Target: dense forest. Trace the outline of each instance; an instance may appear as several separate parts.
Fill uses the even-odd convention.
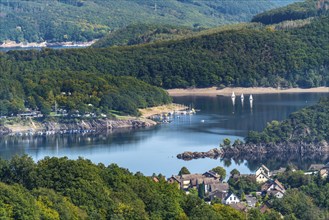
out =
[[[95,42],[91,47],[98,48],[103,48],[113,46],[132,45],[143,44],[158,41],[177,39],[186,37],[191,36],[200,29],[194,29],[185,27],[181,27],[165,25],[155,25],[137,24],[134,25],[128,25],[127,27],[116,30]]]
[[[254,86],[289,87],[311,87],[328,85],[329,41],[329,16],[313,19],[309,25],[287,31],[275,31],[265,28],[245,29],[221,31],[207,35],[203,35],[181,40],[160,42],[151,44],[132,46],[114,47],[101,49],[50,50],[46,49],[39,52],[33,51],[11,51],[6,54],[1,54],[1,69],[4,75],[19,76],[31,71],[35,73],[56,69],[58,71],[84,71],[93,73],[108,74],[119,76],[126,75],[135,77],[153,85],[165,88],[182,88],[194,86],[198,87],[221,86],[241,86],[245,87]]]
[[[43,41],[52,42],[79,41],[90,41],[101,37],[105,35],[109,32],[126,26],[132,24],[140,23],[149,24],[171,24],[193,27],[214,27],[221,24],[244,21],[248,21],[256,14],[272,8],[288,4],[295,0],[279,1],[272,0],[246,1],[236,1],[214,0],[210,1],[194,0],[168,0],[164,1],[144,0],[136,0],[132,1],[128,0],[65,0],[0,0],[1,15],[0,24],[0,42],[7,40],[19,42],[39,42]]]
[[[95,165],[91,161],[81,158],[72,161],[65,157],[61,158],[45,158],[35,163],[29,156],[14,157],[10,160],[0,160],[0,218],[5,219],[222,219],[229,220],[250,219],[265,220],[280,219],[280,212],[287,219],[325,219],[328,214],[328,195],[329,179],[324,179],[317,175],[305,175],[303,171],[295,171],[290,167],[276,177],[286,186],[287,191],[282,199],[266,196],[260,201],[272,209],[262,214],[258,208],[251,209],[246,212],[241,212],[215,201],[210,204],[206,203],[194,193],[187,195],[174,184],[169,184],[161,174],[148,177],[139,172],[134,174],[125,169],[113,164],[106,166],[102,164]],[[229,182],[231,189],[239,195],[243,192],[256,192],[260,186],[247,179],[235,182],[230,178]],[[159,181],[153,181],[155,176]]]
[[[94,165],[91,161],[80,158],[76,160],[70,160],[66,158],[45,158],[36,163],[28,156],[14,157],[8,161],[0,159],[0,218],[6,219],[125,219],[245,219],[244,214],[228,206],[220,204],[207,204],[195,194],[187,195],[174,184],[168,184],[161,174],[155,175],[160,181],[156,182],[140,173],[133,174],[126,169],[121,168],[114,164],[108,165],[100,164]],[[273,215],[269,212],[259,215],[265,219]]]
[[[164,88],[206,87],[213,86],[223,87],[228,86],[265,86],[285,88],[290,87],[300,87],[304,88],[329,85],[328,65],[329,61],[329,16],[318,16],[297,28],[282,30],[276,30],[269,26],[265,26],[255,23],[230,26],[195,32],[191,29],[175,29],[171,27],[145,26],[138,25],[127,27],[128,32],[120,31],[103,40],[104,45],[137,44],[130,46],[117,46],[113,47],[58,50],[44,49],[40,51],[11,51],[0,54],[1,85],[0,108],[1,115],[13,114],[24,110],[24,107],[37,108],[47,115],[56,102],[62,107],[72,112],[76,110],[83,112],[103,112],[108,113],[112,111],[134,115],[138,115],[137,108],[152,106],[168,103],[170,99],[165,92],[148,84]],[[143,41],[149,41],[154,43],[143,44]],[[182,37],[185,33],[191,37]]]
[[[13,79],[11,75],[2,75],[0,90],[0,111],[1,115],[8,115],[20,113],[26,109],[24,108],[39,109],[44,115],[48,115],[55,109],[55,101],[58,108],[65,109],[69,114],[73,114],[78,110],[79,114],[92,113],[99,114],[104,113],[109,115],[114,114],[120,114],[139,115],[138,108],[145,108],[170,103],[171,99],[165,91],[159,88],[150,85],[131,77],[116,77],[108,75],[98,76],[99,75],[84,72],[60,71],[53,71],[49,70],[36,75],[30,71],[26,71],[25,74],[18,74]]]
[[[300,110],[290,115],[289,118],[281,122],[275,121],[268,123],[267,127],[261,132],[257,132],[251,131],[246,138],[247,143],[278,143],[287,141],[291,142],[295,142],[318,143],[324,141],[329,142],[329,97],[327,98],[323,98],[318,104]]]
[[[288,20],[296,20],[305,19],[311,17],[328,14],[329,10],[329,0],[307,0],[305,1],[299,2],[288,5],[288,6],[270,10],[259,14],[252,18],[252,22],[260,22],[264,24],[273,24]]]

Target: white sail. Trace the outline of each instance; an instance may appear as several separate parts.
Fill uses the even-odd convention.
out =
[[[253,100],[252,94],[251,96],[250,94],[249,100]]]
[[[242,92],[241,97],[241,99],[244,99],[244,96]]]
[[[236,97],[234,91],[231,96],[231,98],[235,98]]]

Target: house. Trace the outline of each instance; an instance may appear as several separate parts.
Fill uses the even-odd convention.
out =
[[[233,203],[228,205],[232,206],[231,207],[239,211],[243,212],[247,212],[247,208],[245,204],[241,203]]]
[[[248,207],[255,207],[257,202],[257,198],[251,195],[246,195],[246,202]]]
[[[221,191],[217,190],[213,191],[212,190],[209,194],[209,198],[211,202],[212,201],[216,199],[221,200],[219,201],[223,201],[226,197],[228,193],[226,192]]]
[[[260,172],[262,173],[260,173],[257,175],[256,176],[256,182],[258,183],[262,183],[266,182],[270,180],[270,177],[264,173]]]
[[[319,171],[324,167],[326,166],[323,164],[311,164],[308,170],[311,171]]]
[[[179,185],[177,185],[180,190],[181,185],[181,181],[179,176],[174,176],[174,175],[168,179],[167,182],[171,184],[177,183]]]
[[[270,210],[266,204],[263,204],[260,208],[260,212],[264,214],[266,212]]]
[[[269,190],[267,194],[280,199],[284,196],[284,193],[282,191],[276,190],[271,190],[270,192]]]
[[[325,164],[327,165],[323,165],[323,166],[319,171],[321,177],[323,178],[327,178],[329,171],[329,163]]]
[[[256,171],[256,182],[261,183],[268,182],[266,181],[270,180],[270,171],[265,165],[261,165]]]
[[[273,170],[275,171],[270,172],[270,176],[275,176],[281,173],[282,173],[286,172],[286,168],[281,167],[277,170]]]
[[[211,184],[210,186],[210,190],[208,191],[215,191],[217,190],[223,192],[228,192],[229,190],[229,184],[227,183],[221,183],[217,184]]]
[[[203,174],[203,176],[212,178],[216,179],[220,179],[220,175],[215,172],[211,170],[206,172]]]
[[[168,179],[168,183],[178,183],[180,189],[185,190],[187,190],[191,188],[197,188],[201,185],[203,184],[205,188],[205,193],[207,193],[211,191],[211,187],[215,188],[215,186],[220,184],[221,182],[216,173],[211,173],[213,174],[206,175],[208,176],[201,174],[190,174],[178,175],[174,175]],[[212,177],[215,176],[217,177]]]
[[[261,165],[256,171],[256,177],[260,174],[262,173],[268,176],[269,178],[270,174],[270,170],[264,165]]]
[[[227,205],[235,203],[236,205],[236,203],[240,203],[240,199],[233,193],[228,194],[225,198],[224,198],[222,202],[223,204],[227,204]]]
[[[285,191],[286,191],[284,186],[277,180],[272,180],[270,181],[269,181],[265,183],[261,186],[261,190],[264,192],[270,191],[273,190],[282,191],[280,192],[285,193]]]

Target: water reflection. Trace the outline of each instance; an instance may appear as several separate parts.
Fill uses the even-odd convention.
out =
[[[64,156],[75,159],[81,156],[96,163],[100,162],[106,164],[115,163],[134,172],[140,171],[147,175],[154,173],[161,173],[167,176],[177,173],[183,165],[188,167],[191,172],[203,172],[217,166],[227,166],[227,172],[235,168],[244,173],[252,172],[259,164],[263,163],[273,169],[290,162],[299,164],[306,167],[312,162],[325,162],[326,158],[302,158],[292,155],[284,157],[237,158],[217,160],[206,159],[187,161],[177,160],[176,155],[185,151],[207,151],[219,145],[224,138],[237,139],[243,139],[250,130],[262,130],[268,121],[285,119],[290,113],[308,105],[316,103],[323,94],[311,94],[288,94],[254,95],[252,104],[249,100],[249,95],[245,96],[244,105],[238,99],[233,106],[231,97],[218,96],[214,97],[195,97],[191,96],[174,98],[174,102],[191,106],[202,111],[192,116],[187,115],[173,118],[173,122],[169,124],[164,124],[155,128],[120,131],[114,133],[91,135],[63,135],[29,138],[7,137],[0,140],[0,157],[8,159],[17,154],[30,154],[35,160],[39,160],[46,156]]]

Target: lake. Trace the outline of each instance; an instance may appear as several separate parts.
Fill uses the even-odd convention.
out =
[[[151,175],[155,173],[161,173],[168,177],[178,172],[182,166],[186,166],[192,172],[203,172],[217,166],[224,166],[229,173],[235,167],[243,173],[252,173],[259,164],[263,163],[274,169],[292,162],[304,167],[313,162],[326,162],[324,161],[304,161],[297,157],[290,161],[283,160],[279,162],[272,158],[249,161],[241,160],[224,160],[202,159],[189,161],[177,160],[176,154],[186,151],[206,151],[219,145],[225,138],[229,138],[233,141],[238,138],[243,139],[250,129],[260,131],[265,127],[267,122],[274,120],[283,120],[291,113],[303,107],[314,104],[323,96],[329,95],[322,93],[304,93],[302,94],[271,94],[253,95],[254,100],[251,106],[247,95],[242,106],[240,98],[236,98],[234,106],[230,97],[219,96],[214,97],[191,96],[174,98],[174,102],[187,105],[191,105],[196,109],[200,110],[194,115],[175,117],[172,123],[159,125],[155,128],[119,131],[112,133],[97,135],[62,135],[43,137],[26,138],[16,137],[7,137],[0,139],[0,154],[2,158],[8,159],[15,155],[29,154],[36,161],[48,156],[67,157],[73,159],[80,157],[89,159],[95,163],[102,163],[106,165],[115,163],[134,172],[140,171],[146,175]]]

